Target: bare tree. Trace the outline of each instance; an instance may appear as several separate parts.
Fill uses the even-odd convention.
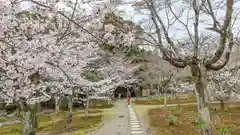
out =
[[[232,19],[234,0],[222,0],[220,4],[216,1],[208,0],[195,0],[177,1],[179,5],[183,5],[179,8],[173,6],[174,2],[171,0],[160,1],[158,0],[144,0],[145,4],[144,6],[150,11],[150,14],[156,33],[146,34],[148,38],[144,38],[153,46],[156,46],[160,51],[164,60],[168,61],[169,63],[178,68],[184,68],[189,67],[191,70],[191,74],[195,84],[195,91],[197,100],[198,110],[200,114],[200,120],[205,122],[203,130],[202,129],[201,134],[206,135],[210,135],[214,134],[211,125],[209,109],[207,106],[205,98],[206,82],[206,75],[208,71],[217,71],[223,68],[228,63],[232,49],[234,44],[233,31],[232,33],[233,19]],[[188,36],[184,39],[177,39],[173,37],[169,31],[175,22],[176,22],[182,26],[182,31],[187,31],[183,34]],[[210,28],[205,28],[207,35],[205,35],[201,32],[200,25],[204,23],[204,21],[200,14],[212,21]],[[215,12],[218,8],[225,12],[224,19],[218,19]],[[205,47],[210,45],[210,47],[214,46],[216,49],[212,54],[209,49]],[[176,10],[180,10],[180,14],[176,14]],[[180,17],[185,15],[184,20]],[[165,10],[165,16],[159,12],[164,13]],[[203,50],[207,50],[205,54]]]

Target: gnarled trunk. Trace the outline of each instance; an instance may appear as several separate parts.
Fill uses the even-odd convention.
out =
[[[197,103],[198,111],[200,115],[200,121],[204,122],[203,127],[201,130],[201,135],[213,135],[213,129],[211,125],[211,121],[209,109],[207,105],[207,103],[205,99],[205,90],[206,86],[205,81],[206,81],[205,74],[206,71],[202,71],[198,65],[197,64],[195,65],[191,65],[191,70],[193,78],[194,76],[195,86],[195,92],[197,100]]]
[[[22,135],[34,135],[36,134],[37,124],[36,113],[37,109],[37,105],[35,104],[31,105],[27,105],[26,102],[20,102],[21,109],[22,123]]]
[[[211,126],[211,121],[210,112],[204,97],[204,93],[199,92],[196,86],[197,91],[196,89],[196,94],[198,109],[198,111],[200,115],[200,122],[201,120],[204,124],[202,129],[201,130],[201,135],[213,135],[213,130]],[[198,88],[200,88],[199,86]]]

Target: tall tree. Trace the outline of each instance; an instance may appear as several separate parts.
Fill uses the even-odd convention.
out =
[[[156,46],[160,51],[164,60],[168,61],[169,63],[178,68],[184,68],[189,67],[195,84],[195,90],[198,107],[198,111],[200,114],[200,119],[205,122],[204,127],[200,134],[209,135],[214,134],[211,127],[210,114],[206,102],[205,95],[206,85],[206,73],[209,71],[217,71],[223,68],[228,63],[234,44],[233,29],[232,31],[233,21],[233,10],[234,0],[222,0],[220,6],[217,0],[199,0],[177,1],[168,0],[164,1],[144,0],[140,10],[144,8],[143,12],[147,15],[150,15],[155,31],[151,33],[146,33],[146,39],[152,46]],[[207,53],[203,53],[205,47],[210,44],[215,46],[217,43],[217,46],[214,52],[207,51]],[[204,20],[207,19],[213,22],[207,22],[211,24],[210,28],[202,29],[202,27],[207,27]],[[225,16],[222,18],[217,16],[215,12],[217,10]],[[181,34],[182,36],[179,40],[177,34]],[[215,37],[213,39],[209,40],[211,37]]]

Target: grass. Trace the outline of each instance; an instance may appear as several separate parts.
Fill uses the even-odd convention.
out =
[[[89,106],[89,108],[94,109],[102,109],[111,108],[115,105],[113,104],[97,104]]]
[[[89,109],[88,112],[90,114],[102,113],[103,111],[99,109]],[[73,115],[84,115],[85,114],[85,110],[73,110]],[[53,113],[52,114],[52,115],[56,115],[57,117],[61,116],[65,116],[68,112],[69,111],[60,111],[57,115]],[[47,114],[46,114],[47,116],[49,115]]]
[[[149,123],[152,128],[156,131],[156,135],[199,135],[198,130],[196,127],[197,125],[196,123],[199,117],[196,105],[189,105],[185,106],[182,106],[168,107],[168,113],[172,115],[177,117],[177,120],[175,125],[169,125],[169,121],[164,117],[164,111],[160,108],[151,109],[148,111]],[[230,125],[233,127],[233,131],[231,135],[239,135],[240,133],[240,107],[236,107],[230,108],[231,104],[226,104],[226,110],[220,110],[218,109],[220,105],[218,104],[209,104],[210,108],[215,108],[211,110],[211,119],[212,117],[213,124],[216,129],[225,128],[229,127]],[[216,111],[215,109],[216,107],[217,109]]]
[[[104,111],[100,110],[89,110],[89,116],[87,120],[84,115],[84,111],[74,111],[73,114],[73,120],[71,124],[67,126],[66,120],[67,112],[61,112],[57,114],[55,113],[46,114],[42,114],[38,115],[37,119],[38,121],[38,125],[37,132],[46,132],[50,134],[51,135],[56,135],[60,133],[67,132],[72,132],[77,135],[83,135],[86,131],[87,130],[98,126],[98,123],[99,125],[101,121],[103,116],[102,113]],[[3,135],[20,135],[21,133],[21,123],[19,123],[17,124],[9,125],[1,127],[0,128],[0,134]]]
[[[7,118],[0,118],[0,123],[6,122],[7,120]]]
[[[89,116],[87,120],[84,116],[73,116],[73,120],[71,124],[67,126],[67,124],[66,120],[62,119],[62,120],[55,121],[55,122],[42,125],[39,126],[38,130],[42,132],[50,132],[51,135],[56,135],[60,133],[67,132],[80,132],[87,129],[91,129],[97,126],[101,122],[102,116],[103,115],[98,115],[94,116]]]
[[[143,100],[136,99],[136,100],[132,102],[138,105],[163,105],[164,103],[164,98],[161,98],[159,99]],[[190,103],[194,103],[196,102],[196,98],[194,97],[183,97],[176,99],[177,98],[173,99],[169,99],[167,100],[167,104],[179,104]]]

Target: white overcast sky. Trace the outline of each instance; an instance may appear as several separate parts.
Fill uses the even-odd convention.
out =
[[[134,1],[140,1],[138,0],[117,0],[115,10],[116,8],[116,11],[120,12],[120,16],[122,17],[126,20],[131,20],[137,24],[141,22],[146,22],[142,24],[142,27],[146,28],[150,26],[149,23],[150,21],[149,16],[140,14],[139,12],[135,10],[131,3]],[[189,20],[189,28],[192,33],[193,31],[193,22],[192,20],[187,19],[187,15],[192,16],[194,15],[192,14],[186,14],[188,13],[186,9],[188,8],[186,4],[183,4],[182,0],[177,0],[173,6],[172,7],[175,12],[178,13],[183,10],[184,10],[183,14],[179,19],[184,22],[188,21]],[[188,37],[187,32],[185,28],[184,28],[182,24],[176,22],[175,24],[170,27],[169,31],[170,37],[177,39],[189,38]],[[209,27],[211,27],[212,22],[210,17],[202,15],[200,17],[200,21],[205,23],[200,23],[199,25],[200,33],[203,34],[211,34],[214,32],[208,31],[204,28]],[[218,9],[217,8],[216,13],[218,19],[222,19],[224,17],[225,11],[224,9]],[[233,30],[235,34],[240,30],[240,19],[236,19],[235,26],[234,24]],[[240,9],[240,2],[234,4],[234,13],[233,17],[235,17],[238,11],[239,13]],[[159,12],[164,22],[167,24],[167,22],[166,11]],[[80,7],[85,9],[88,11],[90,11],[92,7],[87,4],[81,4]],[[29,8],[30,4],[24,1],[23,6],[25,8]],[[64,4],[60,4],[57,6],[61,7],[64,7]],[[218,2],[221,0],[214,0],[212,2]],[[98,2],[104,1],[102,0],[95,0]],[[80,3],[81,0],[79,0]],[[239,17],[240,16],[236,17],[239,18]],[[131,4],[126,4],[129,3]]]
[[[143,15],[141,14],[137,11],[135,11],[131,4],[122,4],[117,6],[117,9],[125,12],[125,15],[121,15],[124,16],[122,17],[128,20],[132,20],[137,23],[138,23],[146,19],[150,21],[149,16]],[[182,0],[174,0],[177,1],[176,3],[172,5],[173,10],[175,10],[175,13],[179,13],[183,10],[184,10],[183,14],[179,19],[184,22],[185,22],[186,24],[187,20],[189,21],[189,25],[190,31],[194,32],[193,31],[193,27],[192,27],[194,22],[192,20],[187,19],[187,15],[194,17],[193,16],[193,12],[189,12],[192,14],[188,14],[186,9],[188,9],[188,5],[187,4],[183,4]],[[186,30],[183,26],[182,24],[176,22],[170,29],[169,32],[172,38],[173,37],[181,39],[183,35],[186,35]],[[209,34],[210,31],[208,31],[204,28],[209,27],[210,27],[212,26],[212,22],[210,17],[205,15],[200,15],[200,21],[201,21],[199,26],[200,30],[201,33],[205,33]],[[223,9],[218,9],[214,11],[218,19],[223,19],[225,14],[225,10]],[[233,28],[234,33],[238,32],[240,29],[240,20],[239,18],[240,16],[237,16],[237,19]],[[234,8],[233,17],[235,18],[237,13],[240,12],[240,2],[238,2],[234,4]],[[159,13],[162,18],[164,22],[167,22],[166,12],[167,11],[163,10],[160,12]],[[121,0],[126,2],[133,1],[134,0]],[[215,0],[211,1],[214,3],[214,1],[217,3],[221,0]],[[174,16],[169,15],[172,17]]]

